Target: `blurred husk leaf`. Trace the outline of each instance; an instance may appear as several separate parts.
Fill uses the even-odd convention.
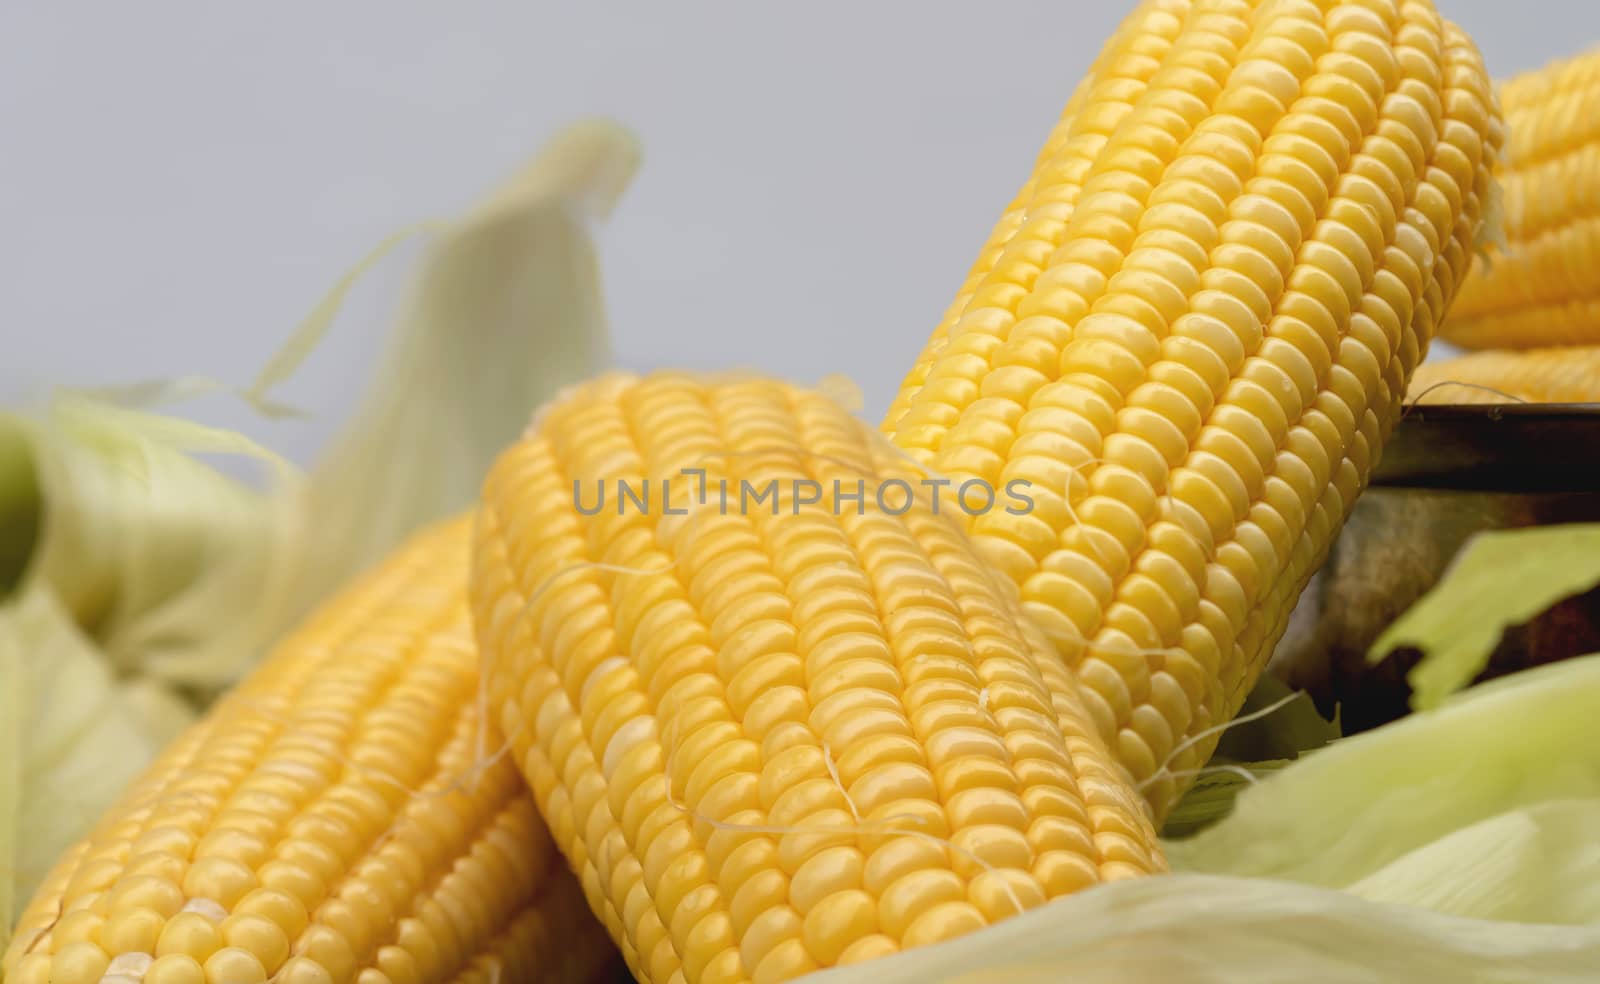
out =
[[[60,391],[39,408],[0,414],[0,947],[16,915],[50,865],[201,710],[327,594],[426,522],[468,507],[494,455],[515,437],[537,405],[558,389],[598,369],[607,358],[606,327],[591,226],[608,215],[638,166],[640,149],[633,135],[609,121],[588,119],[560,131],[528,166],[459,221],[425,224],[395,235],[339,280],[242,396],[267,415],[289,412],[272,394],[318,346],[354,281],[400,240],[421,230],[433,237],[392,332],[372,388],[314,467],[304,473],[244,437],[152,410],[157,405],[220,388],[205,381],[183,378],[95,391]],[[246,456],[265,465],[261,487],[226,476],[197,455]]]

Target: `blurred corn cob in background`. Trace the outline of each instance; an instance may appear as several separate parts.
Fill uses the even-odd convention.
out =
[[[492,457],[525,424],[527,411],[559,386],[592,371],[606,356],[605,326],[589,223],[607,213],[638,164],[639,148],[631,135],[606,121],[589,121],[558,133],[537,159],[464,220],[445,224],[430,249],[370,394],[319,465],[305,478],[242,437],[80,394],[57,397],[44,411],[0,415],[0,946],[48,867],[222,688],[239,679],[304,613],[422,524],[469,506]],[[247,394],[263,406],[330,325],[342,295],[369,260],[343,278]],[[275,463],[264,491],[224,476],[193,456],[195,452],[246,453]],[[381,675],[391,658],[378,646],[341,652],[353,674]],[[191,387],[176,384],[116,394],[121,399],[180,394]],[[95,878],[113,878],[123,854],[98,860]],[[112,963],[129,953],[118,936],[106,942]],[[53,937],[27,944],[36,955],[66,942]]]
[[[969,522],[980,556],[1020,586],[1023,609],[1082,680],[1095,722],[1162,816],[1212,749],[1216,727],[1233,716],[1258,676],[1302,587],[1323,559],[1397,417],[1407,385],[1473,256],[1502,130],[1481,60],[1472,42],[1425,3],[1171,2],[1146,2],[1124,24],[1050,138],[1025,189],[1001,221],[962,292],[911,371],[884,427],[893,440],[953,483],[1030,481],[1037,506],[1025,516],[988,511]]]
[[[922,475],[880,436],[823,396],[764,379],[700,381],[678,374],[601,377],[544,409],[532,432],[503,456],[486,482],[471,589],[493,708],[584,891],[642,982],[777,981],[954,937],[1097,883],[1164,867],[1143,803],[1095,730],[1065,668],[1017,611],[1009,586],[992,580],[951,514],[919,495],[902,514],[835,501],[832,488],[865,485],[869,503],[889,481],[914,486]],[[624,486],[654,496],[650,508],[586,510],[593,498]],[[723,508],[718,490],[695,497],[688,470],[703,469],[705,485],[739,498]],[[770,486],[778,497],[769,506],[747,506],[743,491]],[[799,480],[828,491],[808,501],[788,490]]]
[[[1410,400],[1431,403],[1563,403],[1600,402],[1600,270],[1600,116],[1595,111],[1600,95],[1600,47],[1573,58],[1559,60],[1505,82],[1499,89],[1507,127],[1506,149],[1496,176],[1503,191],[1503,244],[1487,252],[1488,262],[1475,266],[1442,328],[1444,338],[1467,348],[1495,349],[1423,366],[1412,383]]]
[[[1488,252],[1489,263],[1479,264],[1463,285],[1441,335],[1450,342],[1468,348],[1519,348],[1600,343],[1600,276],[1594,258],[1600,254],[1600,112],[1600,47],[1510,79],[1498,88],[1507,129],[1506,147],[1496,176],[1503,191],[1503,245]]]
[[[1455,404],[1523,402],[1534,403],[1600,403],[1600,346],[1578,346],[1512,351],[1488,351],[1471,353],[1452,359],[1428,363],[1420,367],[1411,382],[1410,402]]]

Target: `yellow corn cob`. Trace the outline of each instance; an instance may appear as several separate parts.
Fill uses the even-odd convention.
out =
[[[1142,802],[1093,729],[1065,667],[1016,611],[1013,588],[992,579],[949,514],[922,497],[894,516],[905,497],[889,482],[921,480],[900,452],[823,396],[763,380],[708,382],[666,375],[603,377],[545,409],[535,428],[492,469],[481,506],[471,594],[492,702],[561,848],[636,976],[646,982],[776,981],[954,936],[1099,881],[1156,870],[1163,862]],[[808,478],[825,491],[815,504],[785,490]],[[834,497],[835,480],[846,492],[865,482],[865,507]],[[646,507],[618,498],[621,482],[650,496]],[[680,470],[705,469],[704,504],[692,480]],[[739,482],[777,501],[747,504]]]
[[[1467,278],[1440,334],[1455,344],[1475,348],[1511,348],[1600,343],[1600,147],[1600,50],[1599,46],[1575,58],[1561,60],[1508,81],[1499,89],[1507,130],[1507,145],[1497,176],[1502,188],[1504,249],[1491,252],[1489,264],[1480,264]]]
[[[477,662],[465,600],[469,523],[460,519],[425,533],[327,607],[160,758],[94,831],[60,862],[24,914],[0,974],[10,984],[250,984],[270,979],[278,984],[593,979],[613,952],[587,911],[512,763],[503,759],[478,767]]]
[[[1002,220],[965,289],[911,371],[884,427],[895,442],[951,481],[1031,482],[1037,507],[1026,516],[991,510],[969,521],[979,554],[1020,586],[1025,611],[1079,675],[1097,723],[1161,815],[1216,742],[1211,730],[1237,710],[1380,451],[1413,370],[1468,264],[1500,129],[1479,54],[1425,2],[1150,2],[1138,10],[1059,127],[1018,202]]]
[[[1407,401],[1438,404],[1499,403],[1522,401],[1530,403],[1600,403],[1600,345],[1513,351],[1481,351],[1445,361],[1425,363],[1414,373]]]

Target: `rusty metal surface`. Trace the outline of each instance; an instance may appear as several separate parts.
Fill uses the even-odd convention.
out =
[[[1526,494],[1559,491],[1589,493],[1600,491],[1600,404],[1463,405],[1413,406],[1397,426],[1372,477],[1372,487],[1474,489]]]
[[[1273,658],[1270,671],[1294,687],[1308,690],[1326,714],[1339,702],[1347,731],[1364,730],[1405,714],[1410,691],[1403,678],[1420,654],[1400,650],[1375,667],[1366,665],[1366,651],[1384,628],[1436,583],[1466,538],[1480,531],[1600,520],[1600,406],[1418,407],[1398,425],[1370,487],[1358,501],[1322,568],[1305,591]],[[1600,591],[1566,601],[1527,625],[1507,632],[1485,677],[1600,649]]]

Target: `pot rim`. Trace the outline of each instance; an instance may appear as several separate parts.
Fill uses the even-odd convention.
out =
[[[1600,404],[1511,404],[1408,404],[1372,475],[1371,484],[1376,487],[1450,489],[1520,493],[1600,493]]]

